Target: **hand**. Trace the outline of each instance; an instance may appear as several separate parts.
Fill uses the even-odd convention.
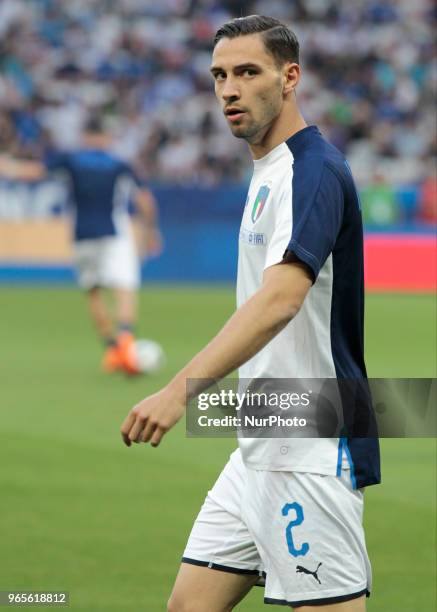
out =
[[[161,234],[159,230],[155,228],[147,229],[146,238],[146,255],[150,257],[158,257],[162,253],[163,249],[163,242]]]
[[[10,157],[4,154],[0,154],[0,176],[8,178],[12,173],[13,169],[13,164]]]
[[[185,404],[171,392],[168,388],[164,389],[146,398],[137,404],[129,413],[122,425],[121,432],[124,443],[128,446],[133,442],[149,442],[153,447],[158,446],[165,433],[179,421],[185,410]]]

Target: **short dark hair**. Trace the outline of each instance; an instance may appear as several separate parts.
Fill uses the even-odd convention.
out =
[[[84,127],[84,131],[87,132],[97,134],[103,134],[105,130],[104,129],[104,124],[102,116],[96,112],[92,112],[88,117],[85,123]]]
[[[277,19],[270,17],[258,15],[252,15],[246,17],[236,18],[222,25],[217,31],[214,38],[214,48],[222,38],[235,38],[241,36],[259,33],[261,34],[267,51],[272,55],[278,65],[282,65],[288,61],[299,63],[299,43],[295,34],[285,25]]]

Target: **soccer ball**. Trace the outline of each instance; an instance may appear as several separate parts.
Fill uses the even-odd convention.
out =
[[[135,341],[133,349],[137,368],[142,373],[155,373],[161,369],[165,363],[165,355],[161,346],[155,341],[148,339],[140,339]]]

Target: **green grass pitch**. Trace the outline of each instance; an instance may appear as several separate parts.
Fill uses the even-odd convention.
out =
[[[158,450],[143,446],[123,447],[119,435],[120,423],[134,403],[158,388],[217,331],[234,308],[233,290],[226,288],[151,288],[142,290],[139,336],[156,338],[163,345],[169,358],[165,370],[156,377],[127,380],[121,376],[106,376],[99,371],[100,349],[87,318],[83,297],[74,289],[2,288],[0,361],[1,365],[1,532],[0,589],[70,590],[72,610],[94,611],[163,612],[189,530],[205,495],[235,444],[233,440],[201,440],[185,438],[183,422],[170,432]],[[374,593],[368,604],[369,612],[424,612],[434,610],[435,542],[435,439],[387,440],[382,442],[384,484],[366,491],[367,542],[374,569]],[[413,377],[436,376],[435,300],[430,296],[370,295],[367,299],[366,352],[370,376]],[[262,589],[255,589],[237,609],[243,612],[267,610],[262,601]]]

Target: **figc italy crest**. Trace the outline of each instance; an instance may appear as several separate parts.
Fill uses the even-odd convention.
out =
[[[257,221],[261,215],[266,203],[268,196],[270,192],[270,187],[266,185],[262,185],[259,190],[252,208],[251,217],[253,224]]]

